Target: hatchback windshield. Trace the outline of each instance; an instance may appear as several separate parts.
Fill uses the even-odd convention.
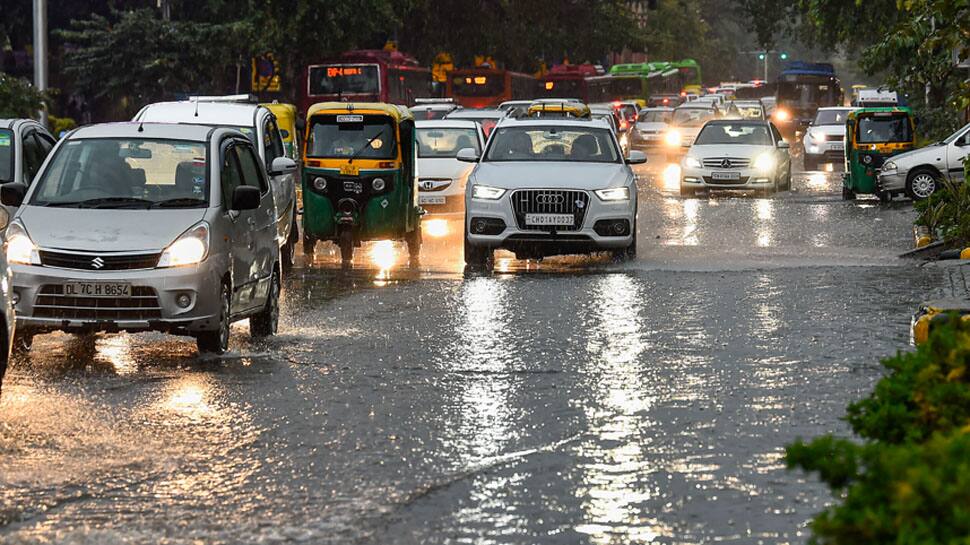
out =
[[[723,123],[719,122],[709,124],[704,127],[695,140],[695,145],[730,145],[734,144],[745,145],[772,145],[771,139],[767,125],[763,123]]]
[[[476,130],[468,128],[418,128],[416,132],[419,146],[418,153],[419,158],[455,158],[459,150],[470,147],[480,154]]]
[[[913,138],[908,116],[865,116],[858,118],[857,141],[861,143],[910,142]]]
[[[611,130],[569,126],[527,126],[523,127],[500,127],[496,129],[487,153],[486,161],[555,161],[578,162],[601,162],[612,163],[619,162],[620,156],[614,144]]]
[[[850,111],[848,110],[819,110],[813,123],[814,126],[829,125],[844,125],[847,116]]]
[[[100,208],[207,207],[209,191],[205,143],[191,141],[127,139],[78,139],[68,141],[60,148],[43,174],[31,199],[31,204],[40,206],[91,207]]]
[[[13,172],[14,148],[12,131],[5,129],[0,129],[0,181],[7,182],[13,180]]]
[[[672,122],[675,125],[687,127],[700,126],[709,120],[715,117],[714,110],[701,108],[679,108],[674,111]]]
[[[662,122],[664,123],[669,122],[672,117],[672,112],[668,111],[653,110],[653,111],[648,110],[640,112],[638,122]]]
[[[354,114],[341,114],[337,115],[317,115],[312,118],[307,144],[307,155],[311,157],[331,158],[392,159],[396,157],[395,127],[391,118],[384,116],[366,116]]]

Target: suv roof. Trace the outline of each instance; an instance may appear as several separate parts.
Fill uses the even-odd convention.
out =
[[[114,122],[88,125],[75,130],[68,137],[72,139],[97,138],[154,138],[205,142],[213,131],[218,130],[210,126],[191,124],[143,122]]]
[[[213,102],[201,100],[196,101],[161,102],[147,105],[135,116],[135,121],[192,123],[207,125],[225,125],[251,127],[256,125],[259,110],[270,111],[266,108],[257,104],[234,102]]]

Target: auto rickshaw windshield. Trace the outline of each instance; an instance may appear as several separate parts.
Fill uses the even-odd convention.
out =
[[[912,129],[908,115],[893,115],[891,116],[865,116],[860,118],[857,125],[856,139],[858,143],[867,144],[898,142],[912,142]]]
[[[340,115],[317,115],[312,117],[307,142],[307,156],[317,158],[333,158],[392,159],[396,158],[396,139],[394,120],[386,116],[374,115],[338,114]]]

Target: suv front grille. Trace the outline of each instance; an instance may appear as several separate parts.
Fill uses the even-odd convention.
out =
[[[157,265],[161,253],[137,254],[105,254],[81,253],[41,250],[39,253],[42,266],[59,268],[92,271],[107,271],[152,269]]]
[[[584,217],[589,204],[589,194],[584,191],[568,190],[517,190],[511,196],[512,204],[516,219],[519,228],[525,230],[552,231],[576,231],[582,228]],[[526,214],[569,214],[573,215],[574,220],[572,225],[548,226],[526,225]]]
[[[718,157],[716,158],[704,158],[702,162],[705,168],[746,168],[749,166],[750,160],[746,158],[730,157]],[[725,161],[730,162],[729,166],[724,166]]]
[[[134,320],[141,321],[161,318],[161,309],[157,295],[153,288],[142,286],[131,286],[132,297],[81,297],[65,295],[63,285],[49,284],[41,286],[35,301],[33,317],[74,320],[88,320],[119,321]]]

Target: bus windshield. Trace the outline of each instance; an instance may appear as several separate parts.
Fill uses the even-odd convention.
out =
[[[374,65],[321,65],[309,67],[309,92],[310,96],[323,95],[362,94],[378,94],[380,85],[378,67]]]
[[[856,138],[858,143],[869,143],[912,142],[912,132],[908,116],[902,115],[889,115],[885,116],[865,116],[858,119]]]
[[[497,96],[503,94],[504,84],[504,78],[497,75],[477,75],[473,74],[463,75],[457,74],[453,76],[452,83],[453,94],[457,96],[477,96],[484,97]]]
[[[396,157],[395,125],[391,118],[384,116],[365,116],[353,114],[315,115],[311,119],[307,142],[307,156],[317,158],[331,158],[392,159]]]
[[[823,105],[834,104],[837,99],[838,91],[837,87],[827,82],[823,83],[809,82],[779,82],[778,87],[778,99],[781,101],[805,106],[814,105]]]

